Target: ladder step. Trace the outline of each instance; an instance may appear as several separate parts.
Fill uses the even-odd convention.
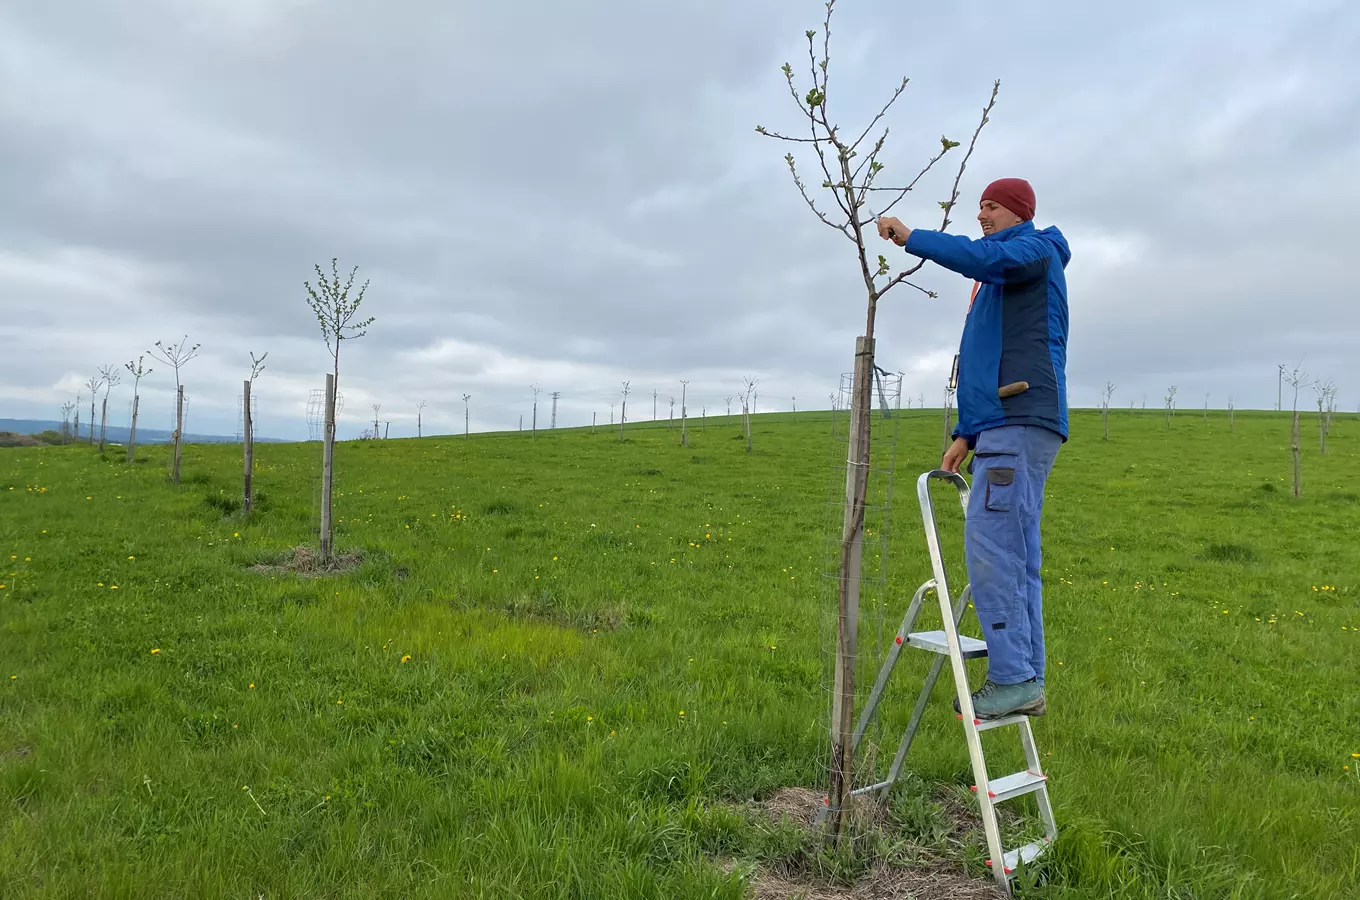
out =
[[[1008,875],[1012,874],[1022,862],[1026,864],[1032,862],[1046,850],[1049,843],[1047,839],[1030,843],[1004,853],[1003,862],[1003,872]],[[990,859],[986,859],[986,866],[991,867],[994,862]]]
[[[920,632],[911,633],[908,637],[908,645],[917,648],[945,655],[949,652],[947,639],[943,630]],[[960,645],[964,659],[986,658],[987,654],[987,649],[984,641],[965,635],[959,635]]]
[[[974,726],[979,733],[996,728],[1001,727],[1018,724],[1026,720],[1028,716],[1020,714],[993,719],[974,719]],[[962,719],[962,714],[956,714],[956,719]]]
[[[994,802],[1000,802],[1037,791],[1045,786],[1048,776],[1034,774],[1028,771],[1024,771],[1005,776],[990,781],[988,795]],[[978,787],[974,784],[971,789],[976,792]]]

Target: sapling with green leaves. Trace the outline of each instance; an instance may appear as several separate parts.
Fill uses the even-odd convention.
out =
[[[134,361],[129,361],[123,365],[134,376],[134,392],[127,451],[128,462],[133,462],[135,458],[136,438],[136,432],[139,413],[139,384],[141,379],[147,375],[151,374],[153,370],[145,367],[144,362],[145,355],[143,353]]]
[[[853,244],[867,297],[866,323],[855,349],[847,478],[839,573],[836,662],[832,718],[828,832],[839,841],[844,813],[850,804],[853,756],[854,684],[862,544],[870,451],[869,438],[875,323],[878,302],[889,290],[904,284],[932,297],[934,293],[908,280],[925,265],[925,259],[897,273],[884,255],[872,260],[863,229],[877,230],[869,201],[872,196],[880,216],[887,213],[911,191],[958,142],[942,136],[939,149],[909,181],[890,187],[876,183],[887,164],[881,159],[888,135],[886,125],[870,146],[865,143],[909,85],[904,77],[886,103],[862,130],[843,133],[829,113],[830,35],[836,0],[827,0],[819,53],[814,29],[806,32],[811,87],[803,91],[796,86],[793,67],[787,63],[781,68],[806,136],[787,135],[757,125],[758,134],[812,150],[821,174],[820,185],[831,194],[836,209],[820,206],[805,186],[792,151],[784,157],[797,190],[816,218]],[[968,159],[996,101],[1000,81],[996,81],[947,199],[938,203],[943,212],[941,230],[947,229]]]
[[[176,485],[180,484],[184,411],[184,388],[179,371],[190,361],[196,357],[201,345],[196,343],[191,347],[187,346],[188,342],[187,335],[184,335],[179,343],[166,345],[161,340],[155,343],[156,350],[148,350],[147,354],[167,365],[171,366],[174,372],[176,385],[176,425],[172,435],[173,445],[173,452],[171,480]]]
[[[329,279],[318,264],[313,264],[319,281],[315,288],[305,279],[306,300],[316,317],[334,364],[327,388],[326,411],[323,435],[323,475],[322,480],[320,554],[324,563],[330,560],[333,542],[332,500],[333,496],[333,457],[336,427],[335,418],[336,395],[338,391],[339,363],[342,341],[362,338],[376,318],[356,319],[370,281],[365,281],[351,300],[350,294],[358,268],[354,266],[343,285],[338,272],[337,259],[333,257]]]

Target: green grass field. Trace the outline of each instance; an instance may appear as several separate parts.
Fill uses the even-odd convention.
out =
[[[0,897],[219,897],[740,898],[751,865],[831,873],[803,831],[773,825],[749,804],[787,786],[824,788],[828,671],[823,577],[838,449],[824,414],[755,417],[755,453],[747,455],[734,420],[690,429],[690,442],[642,422],[622,444],[611,429],[344,443],[336,448],[338,549],[364,554],[357,569],[321,579],[251,568],[313,541],[320,444],[257,446],[259,509],[248,521],[233,510],[240,482],[239,446],[188,446],[181,488],[167,484],[165,447],[134,466],[83,446],[0,450],[0,799]],[[1045,518],[1049,715],[1035,722],[1063,835],[1025,896],[1049,898],[1332,898],[1360,893],[1360,421],[1339,419],[1322,457],[1312,416],[1304,418],[1304,498],[1291,497],[1286,417],[1240,413],[1231,435],[1224,414],[1180,413],[1166,432],[1160,412],[1113,412],[1108,444],[1093,413],[1079,412],[1050,482]],[[972,781],[945,675],[874,853],[896,865],[932,857],[985,880],[980,836],[950,830],[946,800]],[[930,572],[913,491],[916,475],[938,464],[939,414],[909,412],[901,419],[885,601],[891,620]],[[880,737],[894,745],[928,660],[906,659]],[[1004,738],[987,737],[994,774],[1020,758]]]

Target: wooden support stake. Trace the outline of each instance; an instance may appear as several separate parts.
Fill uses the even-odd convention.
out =
[[[837,635],[831,732],[832,754],[828,802],[830,806],[829,831],[837,837],[841,834],[852,798],[854,706],[863,528],[868,479],[870,414],[869,409],[874,340],[862,335],[857,339],[853,380],[842,541],[839,566]]]
[[[333,550],[332,515],[333,453],[335,433],[336,398],[336,384],[334,374],[327,373],[326,381],[325,416],[323,434],[323,474],[322,483],[320,551],[323,562],[328,561]]]
[[[248,515],[251,511],[253,501],[252,494],[253,450],[252,419],[251,414],[251,380],[245,380],[243,384],[243,452],[244,464],[243,487],[243,512]]]

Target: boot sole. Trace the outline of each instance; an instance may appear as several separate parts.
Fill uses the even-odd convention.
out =
[[[1041,716],[1046,714],[1046,699],[1041,695],[1038,699],[1009,711],[1002,712],[992,715],[985,715],[977,714],[978,719],[991,720],[1016,715]]]

